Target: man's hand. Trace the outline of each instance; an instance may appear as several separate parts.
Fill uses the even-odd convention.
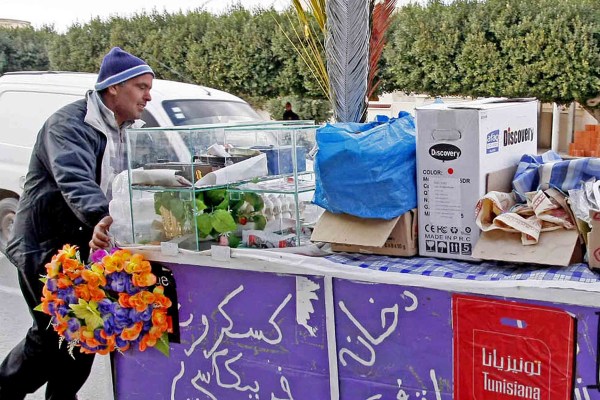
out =
[[[93,251],[100,249],[105,249],[110,247],[111,243],[111,238],[108,233],[108,231],[113,221],[112,216],[105,216],[94,228],[94,229],[91,241],[89,243],[90,249]]]

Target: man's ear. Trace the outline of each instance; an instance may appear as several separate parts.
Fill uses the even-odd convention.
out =
[[[116,96],[118,92],[117,85],[112,85],[107,88],[107,93],[111,95],[112,96]]]

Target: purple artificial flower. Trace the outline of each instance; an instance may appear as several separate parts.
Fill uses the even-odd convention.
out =
[[[94,338],[99,342],[104,345],[106,345],[106,339],[104,339],[101,335],[101,329],[95,329],[94,332]]]
[[[84,348],[92,352],[95,352],[99,350],[100,348],[100,346],[93,346],[93,347],[88,345],[85,341],[81,341],[79,344]]]
[[[111,336],[111,335],[115,334],[115,318],[111,315],[104,320],[104,324],[103,326],[105,331],[107,335]]]
[[[78,277],[74,279],[73,282],[74,285],[78,285],[84,283],[84,279],[82,277]]]
[[[129,316],[129,309],[124,308],[117,304],[114,308],[114,324],[116,328],[120,328],[119,331],[126,327],[132,326],[132,322]]]
[[[125,281],[125,292],[130,295],[133,295],[141,291],[141,288],[138,287],[134,285],[132,281],[131,276],[128,275],[126,280]]]
[[[116,346],[121,348],[127,346],[128,342],[129,341],[123,340],[120,336],[116,336],[115,340]]]
[[[98,302],[98,309],[102,315],[111,314],[115,313],[114,312],[114,308],[116,303],[107,298],[105,298],[99,301]]]
[[[149,307],[141,313],[139,313],[139,320],[146,322],[151,320],[152,316],[152,311],[153,311],[152,307]]]
[[[68,307],[64,304],[62,305],[57,306],[56,311],[61,317],[65,317],[69,312],[70,311]]]
[[[67,332],[71,333],[75,333],[76,332],[80,329],[81,325],[78,319],[76,318],[70,318],[67,323],[68,327],[68,328]]]
[[[73,341],[73,332],[69,331],[70,330],[65,330],[63,334],[64,337],[69,343],[72,339]]]
[[[144,322],[142,330],[144,332],[149,332],[153,325],[151,320],[149,320]]]
[[[94,263],[100,263],[105,256],[109,254],[106,250],[102,249],[99,249],[95,251],[90,255],[90,260]]]
[[[57,290],[57,280],[54,278],[49,278],[48,280],[47,278],[46,285],[47,289],[52,292],[56,292]]]
[[[111,275],[110,289],[118,293],[125,292],[125,288],[126,282],[129,278],[127,273],[121,272],[117,272],[112,274]]]

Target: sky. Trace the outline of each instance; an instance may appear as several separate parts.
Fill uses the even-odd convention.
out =
[[[217,14],[227,11],[231,5],[241,3],[247,10],[257,6],[265,8],[272,6],[277,10],[281,11],[291,4],[291,0],[0,0],[0,19],[16,19],[30,22],[34,28],[39,28],[45,25],[54,25],[55,30],[60,33],[65,33],[68,27],[76,23],[84,24],[97,17],[104,19],[114,16],[129,17],[137,13],[156,11],[174,13],[180,11],[185,12],[197,9],[203,9]],[[397,0],[397,5],[405,4],[416,0]]]
[[[185,12],[199,8],[216,13],[224,12],[233,4],[241,3],[246,8],[250,9],[256,6],[268,7],[272,5],[278,10],[283,10],[290,4],[292,0],[0,0],[0,19],[14,19],[28,21],[36,28],[46,25],[53,25],[58,32],[62,33],[66,32],[67,28],[76,22],[84,24],[96,17],[106,19],[112,16],[121,16],[128,17],[136,13],[149,12],[155,9],[159,12],[166,11],[170,13],[181,11]]]

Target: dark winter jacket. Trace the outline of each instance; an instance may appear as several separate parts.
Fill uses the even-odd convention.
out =
[[[104,217],[109,215],[107,198],[100,187],[101,164],[106,145],[106,135],[84,122],[88,102],[84,99],[63,107],[49,118],[40,131],[33,150],[24,190],[20,200],[13,228],[13,235],[6,248],[6,253],[10,260],[20,269],[30,272],[34,269],[41,274],[45,273],[44,265],[65,243],[79,246],[83,262],[87,261],[88,243],[91,239],[94,226]]]

